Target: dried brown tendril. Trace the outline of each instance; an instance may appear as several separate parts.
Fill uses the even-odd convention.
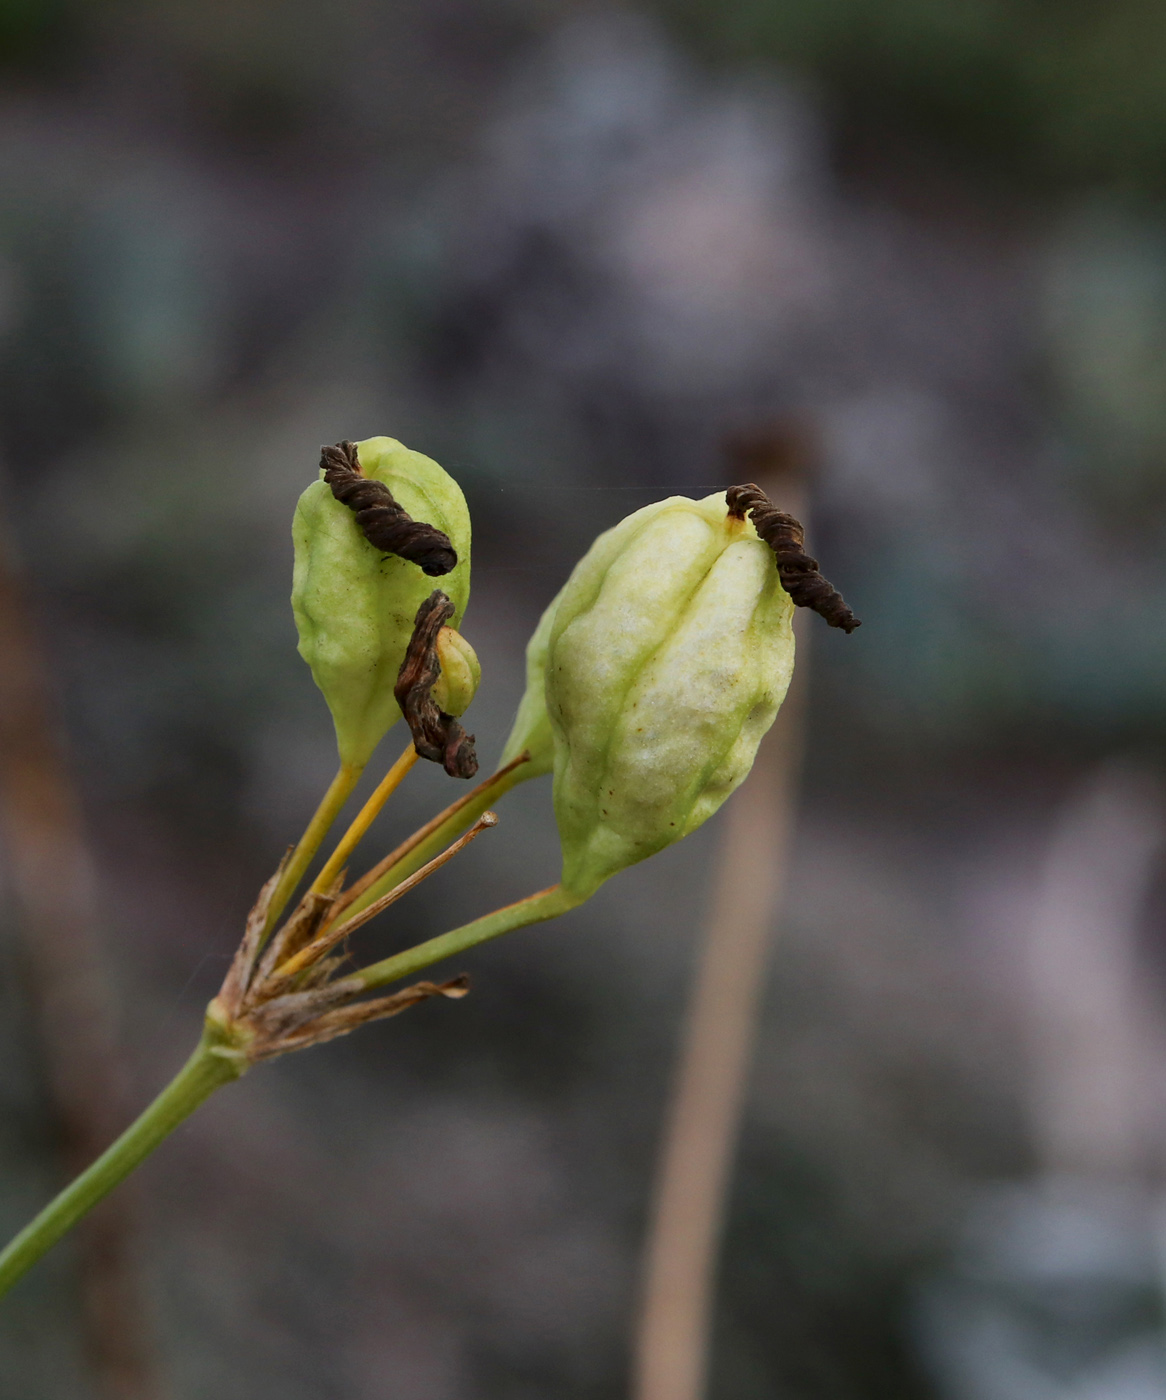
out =
[[[414,520],[396,501],[388,487],[381,482],[364,476],[360,466],[356,445],[348,441],[321,448],[321,468],[335,498],[355,512],[357,525],[371,545],[386,553],[395,554],[416,564],[429,576],[448,574],[457,565],[457,554],[448,536],[432,525]]]
[[[818,562],[804,551],[804,528],[795,517],[775,507],[766,494],[754,483],[727,488],[726,497],[729,514],[741,520],[749,513],[758,534],[773,549],[782,585],[797,606],[811,608],[824,618],[829,625],[843,629],[848,634],[861,625],[839,593],[820,573]]]
[[[468,779],[474,776],[478,768],[473,736],[468,734],[454,717],[440,710],[431,692],[440,674],[440,663],[436,651],[437,635],[456,609],[448,597],[440,590],[435,590],[417,611],[412,636],[394,688],[394,694],[411,731],[415,748],[421,757],[441,763],[450,776]]]

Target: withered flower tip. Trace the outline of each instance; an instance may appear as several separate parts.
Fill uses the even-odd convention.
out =
[[[388,487],[381,482],[363,475],[356,446],[350,440],[321,448],[321,468],[335,498],[355,512],[357,525],[371,545],[385,553],[395,554],[418,565],[426,575],[439,576],[449,573],[457,565],[457,554],[448,536],[434,526],[414,520],[397,502]]]
[[[244,936],[220,991],[208,1009],[208,1024],[215,1023],[240,1061],[250,1065],[344,1035],[371,1021],[387,1018],[431,997],[459,999],[469,991],[469,979],[463,975],[441,984],[423,981],[384,997],[359,1000],[366,989],[357,976],[344,975],[347,936],[440,867],[492,822],[480,820],[473,829],[394,890],[345,923],[336,921],[341,880],[328,891],[310,891],[264,949],[263,934],[271,898],[288,859],[265,885],[247,921]]]
[[[415,748],[421,757],[441,763],[450,776],[468,779],[476,774],[478,765],[473,736],[468,734],[454,717],[440,709],[433,697],[432,691],[441,671],[437,650],[438,633],[455,611],[452,601],[440,590],[435,590],[417,611],[413,633],[394,688],[395,696],[412,734]]]
[[[753,483],[728,487],[726,498],[729,514],[741,520],[749,513],[758,534],[774,551],[782,585],[797,607],[810,607],[826,620],[829,625],[840,628],[849,634],[861,625],[840,594],[820,573],[818,561],[804,551],[804,528],[795,517],[775,507],[763,490]]]

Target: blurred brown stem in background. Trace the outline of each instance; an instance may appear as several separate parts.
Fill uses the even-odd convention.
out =
[[[784,888],[803,742],[807,668],[805,615],[798,613],[798,655],[790,691],[769,734],[763,740],[751,774],[728,805],[710,912],[707,920],[660,1157],[646,1256],[641,1310],[634,1354],[633,1400],[698,1400],[705,1392],[715,1296],[716,1265],[755,1038],[771,925]],[[755,481],[783,509],[805,521],[805,481],[813,445],[800,425],[781,424],[728,444],[728,465],[733,482]]]
[[[124,1124],[111,1012],[94,918],[93,874],[76,797],[55,731],[53,704],[41,647],[25,607],[18,576],[0,530],[0,839],[26,949],[25,964],[34,983],[40,1053],[62,1150],[62,1171],[72,1176],[101,1153]],[[146,1335],[143,1291],[136,1276],[132,1247],[131,1197],[122,1195],[108,1201],[81,1226],[78,1247],[85,1350],[102,1400],[156,1400],[161,1393]]]

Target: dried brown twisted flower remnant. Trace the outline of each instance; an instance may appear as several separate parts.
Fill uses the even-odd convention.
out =
[[[321,449],[321,468],[335,498],[355,512],[357,524],[370,543],[379,550],[397,555],[418,565],[426,575],[437,576],[449,573],[457,565],[457,554],[448,536],[432,525],[414,520],[397,502],[386,484],[363,475],[355,443],[344,441]]]
[[[412,636],[394,688],[394,694],[413,736],[414,746],[421,757],[441,763],[449,776],[469,779],[479,770],[473,736],[468,734],[454,717],[439,709],[431,691],[441,672],[436,646],[439,632],[455,611],[453,603],[441,590],[435,590],[418,610]]]
[[[838,592],[820,573],[818,561],[804,552],[804,528],[795,517],[775,507],[766,494],[754,483],[727,488],[726,497],[729,514],[743,520],[748,512],[759,535],[774,550],[781,583],[797,607],[809,607],[821,615],[829,625],[840,628],[849,634],[861,624]]]
[[[264,947],[263,935],[271,900],[286,863],[269,879],[248,919],[244,936],[220,992],[208,1012],[228,1034],[249,1065],[344,1035],[370,1021],[392,1016],[430,997],[461,999],[470,987],[464,975],[441,984],[423,981],[387,996],[361,1000],[367,989],[356,975],[344,975],[347,941],[351,934],[421,883],[498,819],[488,811],[469,830],[443,852],[364,910],[342,922],[334,920],[343,877],[328,891],[309,891],[283,926]]]

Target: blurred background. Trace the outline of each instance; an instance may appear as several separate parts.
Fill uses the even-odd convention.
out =
[[[77,878],[72,917],[96,932],[88,1004],[106,1009],[126,1114],[147,1100],[188,1054],[257,888],[310,814],[335,764],[328,713],[296,651],[290,608],[290,515],[325,442],[387,434],[438,458],[462,483],[475,521],[474,593],[465,626],[485,673],[470,719],[486,764],[499,753],[522,685],[522,650],[540,612],[596,533],[651,499],[727,485],[725,438],[778,420],[804,425],[819,443],[810,546],[865,624],[853,637],[813,626],[805,760],[787,898],[778,917],[720,1264],[709,1387],[712,1400],[1162,1400],[1166,1395],[1166,941],[1166,801],[1166,9],[1147,0],[646,0],[637,8],[564,0],[0,1],[0,539],[26,626],[21,664],[43,687],[28,712],[60,746],[61,854]],[[264,1069],[215,1098],[126,1188],[143,1396],[229,1400],[597,1400],[626,1395],[649,1195],[723,813],[689,841],[614,880],[584,909],[461,958],[475,991]],[[28,911],[57,881],[22,864],[19,803],[0,847],[0,1224],[14,1231],[62,1180],[61,1039],[52,1033],[53,977]],[[384,953],[553,882],[558,858],[544,782],[506,800],[501,826],[418,892],[363,945]],[[108,1396],[86,1343],[75,1241],[45,1260],[0,1310],[0,1396]],[[373,829],[375,853],[451,799],[449,779],[418,772]]]

